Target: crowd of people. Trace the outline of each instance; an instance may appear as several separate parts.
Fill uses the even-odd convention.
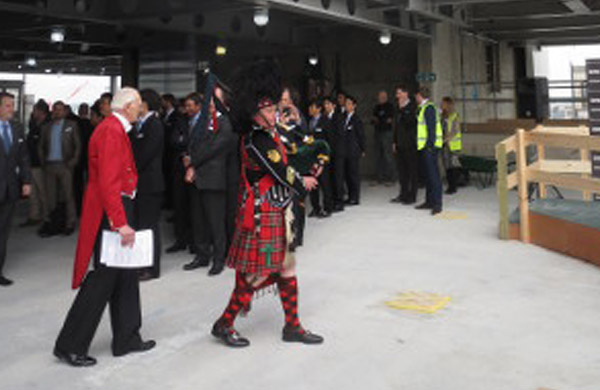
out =
[[[191,142],[207,123],[200,120],[204,97],[196,91],[179,100],[171,94],[160,95],[152,90],[141,90],[142,108],[130,137],[140,177],[135,214],[135,228],[155,230],[155,265],[140,272],[141,281],[160,277],[161,244],[159,230],[162,209],[173,209],[168,221],[173,223],[174,242],[166,248],[166,254],[189,250],[194,260],[184,265],[185,271],[210,266],[209,275],[218,275],[224,268],[227,251],[233,235],[239,191],[240,171],[239,139],[225,113],[229,110],[227,93],[220,90],[222,102],[210,106],[209,131],[218,133],[213,142],[204,144]],[[379,92],[371,120],[374,129],[373,152],[376,159],[376,184],[392,186],[394,177],[398,178],[400,193],[391,202],[409,205],[416,203],[419,187],[426,186],[426,199],[416,208],[430,210],[434,215],[442,211],[442,184],[438,161],[446,168],[447,194],[456,193],[461,170],[458,156],[462,148],[460,122],[451,97],[444,97],[439,111],[431,101],[429,89],[421,88],[412,97],[407,86],[401,85],[395,89],[395,104],[390,102],[386,91]],[[112,94],[106,92],[92,105],[80,104],[77,116],[68,104],[58,100],[50,106],[42,99],[34,105],[25,139],[25,152],[30,167],[29,214],[21,226],[39,226],[38,234],[42,237],[73,234],[81,210],[84,191],[88,176],[88,145],[95,128],[111,113]],[[321,167],[318,178],[318,189],[308,195],[311,205],[309,217],[326,218],[360,202],[361,185],[360,164],[366,152],[365,128],[357,110],[357,99],[344,92],[308,102],[306,114],[300,110],[300,97],[292,87],[284,87],[277,108],[279,126],[300,135],[299,144],[305,137],[323,141],[329,146],[328,162]],[[302,199],[298,206],[298,228],[294,246],[303,245],[304,203],[309,199]],[[6,257],[5,237],[2,242],[1,265]],[[4,237],[8,236],[8,226],[3,224]],[[0,282],[7,281],[0,268]],[[11,95],[3,95],[6,101],[12,100]],[[8,117],[3,123],[16,123]]]
[[[29,197],[29,214],[22,226],[39,226],[39,236],[71,235],[81,214],[72,286],[79,290],[56,341],[54,355],[72,366],[88,366],[97,363],[87,352],[106,305],[110,303],[114,356],[150,350],[157,344],[152,340],[142,340],[139,282],[160,277],[161,252],[160,211],[171,208],[174,240],[165,252],[191,251],[195,258],[182,267],[187,271],[210,266],[208,276],[220,275],[226,265],[236,270],[235,284],[228,306],[212,328],[212,334],[229,347],[246,347],[251,343],[234,329],[234,320],[241,311],[249,312],[253,294],[276,284],[285,315],[282,341],[315,344],[323,343],[323,337],[305,330],[299,322],[295,262],[297,247],[302,246],[306,212],[305,202],[310,198],[312,209],[308,217],[327,218],[361,202],[360,163],[366,152],[365,130],[353,96],[339,91],[335,99],[328,97],[311,101],[305,117],[295,89],[282,85],[277,65],[266,60],[241,68],[231,90],[214,75],[209,75],[204,95],[194,92],[179,101],[172,94],[159,95],[155,90],[123,88],[114,95],[106,93],[90,107],[82,103],[76,116],[67,104],[58,100],[50,106],[42,99],[34,105],[27,134],[14,118],[14,96],[0,92],[0,172],[0,286],[13,284],[1,272],[6,256],[6,245],[13,212],[19,196]],[[438,166],[442,159],[448,181],[448,195],[456,191],[462,142],[459,120],[451,98],[444,98],[439,112],[425,87],[418,90],[412,99],[405,85],[396,88],[396,104],[391,104],[385,91],[380,92],[373,114],[378,180],[388,186],[394,178],[393,160],[396,155],[400,192],[392,203],[415,204],[420,182],[426,183],[425,202],[415,208],[430,210],[432,215],[442,212],[442,180]],[[137,231],[150,229],[153,233],[154,256],[151,267],[141,269],[106,265],[101,254],[103,231],[117,232],[123,246],[134,246]],[[87,269],[93,256],[93,270]]]

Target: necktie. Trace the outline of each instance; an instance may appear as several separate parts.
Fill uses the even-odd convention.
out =
[[[5,151],[7,155],[9,151],[11,146],[11,141],[9,133],[9,127],[8,122],[3,122],[2,125],[2,135]]]

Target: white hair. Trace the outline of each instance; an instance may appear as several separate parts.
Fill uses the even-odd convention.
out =
[[[111,105],[111,110],[121,110],[125,108],[128,104],[132,103],[138,99],[140,99],[140,95],[136,89],[129,87],[124,87],[116,92],[112,100]]]

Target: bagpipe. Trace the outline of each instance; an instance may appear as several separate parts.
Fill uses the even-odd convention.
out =
[[[279,122],[276,127],[281,140],[286,148],[289,163],[302,175],[315,175],[319,167],[327,165],[330,161],[331,149],[327,142],[323,140],[316,139],[311,135],[305,134],[299,130],[299,125],[287,125]]]

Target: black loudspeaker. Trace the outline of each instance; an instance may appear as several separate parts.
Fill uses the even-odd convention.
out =
[[[523,78],[517,81],[517,112],[519,118],[524,118],[535,119],[538,123],[549,117],[549,95],[548,82],[547,78]]]

